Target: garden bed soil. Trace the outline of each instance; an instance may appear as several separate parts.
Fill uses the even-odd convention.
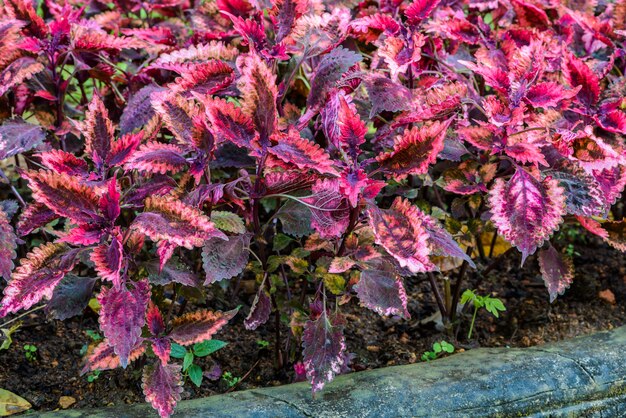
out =
[[[469,272],[467,288],[478,287],[478,294],[490,294],[503,300],[507,310],[497,319],[482,311],[478,316],[472,341],[466,339],[470,315],[468,310],[462,316],[462,322],[457,341],[441,331],[436,319],[437,308],[426,276],[418,276],[405,280],[411,319],[383,318],[359,305],[356,298],[341,308],[347,317],[345,332],[348,349],[354,356],[349,369],[356,371],[419,362],[422,354],[432,347],[433,342],[445,339],[461,351],[479,347],[526,347],[614,328],[624,323],[626,295],[626,257],[605,244],[590,238],[588,246],[575,246],[575,279],[570,289],[551,305],[535,259],[531,257],[523,268],[519,268],[520,256],[514,252],[507,254],[483,280],[477,272]],[[0,351],[0,387],[15,393],[29,401],[35,410],[44,411],[58,409],[61,397],[71,397],[76,401],[70,408],[99,407],[143,402],[141,387],[141,361],[131,364],[127,370],[104,371],[92,384],[79,374],[81,366],[81,349],[91,341],[84,331],[98,329],[96,315],[87,310],[84,315],[65,321],[47,320],[42,310],[23,317],[23,327],[13,335],[13,344],[9,350]],[[229,388],[225,382],[205,380],[199,389],[187,381],[182,397],[188,399],[213,395],[229,391],[286,384],[294,380],[293,369],[275,371],[273,351],[275,334],[272,320],[255,332],[247,331],[242,324],[243,311],[215,337],[230,343],[212,357],[199,359],[198,364],[209,370],[214,361],[234,376],[245,377],[235,388]],[[253,296],[240,292],[239,300],[216,296],[208,304],[211,308],[226,309],[239,305],[249,306]],[[26,360],[23,349],[24,344],[35,344],[39,358],[34,362]],[[269,348],[260,348],[258,340],[269,341]],[[188,305],[187,310],[196,308]]]

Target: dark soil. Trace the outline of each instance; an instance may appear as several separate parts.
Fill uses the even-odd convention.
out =
[[[507,310],[497,319],[484,312],[479,313],[472,341],[466,339],[471,316],[468,309],[462,314],[458,339],[442,332],[436,321],[428,320],[438,311],[426,276],[417,276],[406,281],[411,319],[383,318],[359,305],[355,298],[341,309],[347,314],[346,336],[350,352],[355,354],[350,367],[356,371],[380,367],[418,362],[422,354],[436,341],[444,339],[453,343],[459,351],[481,346],[495,347],[500,346],[525,347],[613,328],[624,324],[626,295],[626,257],[601,242],[591,240],[587,246],[578,245],[574,248],[580,254],[575,256],[576,276],[570,289],[551,305],[535,259],[531,257],[523,268],[519,268],[519,255],[513,252],[503,258],[489,274],[481,280],[478,272],[468,272],[468,287],[478,287],[478,294],[491,294],[503,300]],[[42,310],[23,318],[23,327],[13,336],[14,341],[9,350],[0,351],[0,388],[14,392],[31,402],[36,410],[58,409],[61,395],[77,399],[72,408],[93,407],[142,402],[141,383],[141,360],[123,370],[104,371],[92,384],[79,374],[81,366],[81,348],[91,341],[84,331],[97,329],[97,317],[87,309],[84,315],[64,322],[46,319]],[[245,314],[240,314],[216,337],[230,344],[210,358],[200,359],[199,364],[208,370],[214,362],[234,376],[245,377],[235,390],[291,383],[294,378],[293,368],[274,370],[274,329],[272,320],[255,332],[246,331],[242,324]],[[230,390],[224,380],[212,381],[205,379],[201,387],[197,388],[189,382],[185,383],[184,399],[223,393]],[[225,302],[216,298],[208,303],[211,307],[223,309],[242,304],[249,306],[252,296],[241,293],[242,300]],[[38,358],[34,363],[26,360],[23,349],[24,344],[35,344],[38,349]],[[260,348],[258,340],[269,341],[269,348]],[[289,330],[283,329],[283,337]]]

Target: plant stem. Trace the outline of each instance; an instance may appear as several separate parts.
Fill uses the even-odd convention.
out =
[[[41,305],[39,306],[29,310],[14,318],[2,324],[0,324],[0,328],[2,328],[20,319],[25,316],[44,308],[47,305]]]
[[[470,329],[468,335],[468,340],[472,339],[471,338],[472,333],[474,325],[478,310],[478,308],[475,304],[474,308],[474,312],[470,326]]]
[[[447,320],[447,314],[443,299],[439,289],[437,285],[435,277],[432,272],[428,272],[427,274],[432,288],[435,295],[435,298],[441,314],[442,318],[443,319]]]
[[[456,280],[453,292],[453,297],[450,314],[450,319],[452,322],[456,320],[457,309],[460,297],[460,293],[462,285],[463,280],[465,276],[469,265],[467,261],[463,261],[459,273],[457,280]],[[466,254],[470,255],[472,251],[472,247],[469,247],[466,252]]]
[[[17,190],[12,184],[11,182],[5,174],[3,170],[0,167],[0,177],[7,182],[12,192],[18,200],[21,206],[25,208],[26,204],[24,200],[20,194]]]

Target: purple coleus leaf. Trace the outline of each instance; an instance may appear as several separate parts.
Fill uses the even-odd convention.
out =
[[[120,358],[115,354],[114,347],[110,345],[107,339],[104,339],[94,350],[92,354],[87,357],[83,368],[81,372],[82,375],[91,371],[100,370],[109,370],[118,368],[120,365]],[[145,353],[146,347],[142,338],[140,338],[133,348],[128,359],[129,363],[137,359]]]
[[[184,156],[185,152],[182,148],[174,144],[167,144],[154,141],[142,145],[139,149],[132,154],[124,166],[126,170],[130,170],[135,169],[142,172],[164,174],[168,173],[175,174],[185,168],[188,164]]]
[[[203,247],[202,254],[203,267],[206,274],[205,286],[225,279],[229,279],[238,275],[243,271],[247,264],[249,255],[250,236],[246,234],[235,236],[229,236],[227,241],[220,238],[212,238],[206,241]]]
[[[261,325],[267,322],[270,316],[271,310],[271,302],[270,298],[262,287],[258,291],[251,307],[249,315],[244,319],[244,325],[247,330],[255,330]]]
[[[101,279],[111,281],[118,290],[121,285],[121,272],[125,263],[123,244],[122,245],[123,237],[119,231],[116,231],[112,234],[110,243],[102,243],[95,247],[91,254],[91,260],[94,264],[94,268]]]
[[[340,185],[338,180],[334,179],[325,179],[317,182],[312,189],[313,194],[311,196],[301,199],[308,204],[311,214],[311,227],[318,231],[321,238],[329,238],[341,236],[349,224],[350,212],[349,200],[340,192]]]
[[[534,85],[530,88],[525,96],[525,100],[533,106],[545,108],[548,107],[556,107],[561,101],[569,99],[576,96],[582,87],[581,85],[570,90],[566,90],[562,85],[554,82],[545,82]]]
[[[412,4],[407,7],[405,14],[409,23],[414,24],[418,23],[427,18],[434,10],[440,2],[440,0],[415,0]]]
[[[44,132],[40,126],[31,124],[19,119],[15,119],[4,122],[0,127],[0,160],[28,151],[36,147],[42,143],[46,137]]]
[[[108,111],[104,105],[98,94],[94,94],[86,113],[82,128],[83,133],[85,137],[86,152],[93,160],[97,166],[102,166],[107,159],[111,150],[111,145],[114,139],[114,129],[113,124],[109,117]]]
[[[211,124],[210,129],[219,142],[229,141],[240,147],[252,148],[253,142],[256,138],[256,134],[252,119],[232,103],[222,99],[216,98],[212,99],[207,97],[203,99],[206,115]]]
[[[557,295],[562,295],[570,285],[573,279],[573,265],[570,258],[560,254],[551,244],[547,249],[540,249],[538,259],[540,268],[545,284],[548,289],[551,303],[556,299]]]
[[[502,236],[522,252],[522,265],[526,258],[534,252],[559,226],[565,213],[565,203],[566,199],[563,188],[559,185],[557,180],[550,178],[540,181],[522,168],[517,168],[515,174],[506,183],[502,178],[497,179],[489,194],[489,202],[492,213],[492,221]]]
[[[476,266],[469,255],[459,245],[437,220],[422,212],[423,225],[428,234],[428,242],[432,253],[435,255],[459,258],[467,262],[472,268],[476,268]]]
[[[188,313],[172,321],[172,329],[168,336],[179,344],[184,346],[210,339],[216,333],[234,317],[238,311],[238,308],[227,312],[203,310]]]
[[[65,244],[57,243],[46,243],[34,249],[21,261],[21,265],[14,271],[10,281],[4,291],[4,296],[1,302],[0,311],[0,318],[23,309],[27,309],[45,298],[50,299],[56,286],[68,272],[72,270],[78,260],[79,249],[68,249]]]
[[[410,318],[407,308],[407,297],[401,277],[393,271],[388,271],[368,269],[361,271],[360,280],[354,288],[362,305],[383,316],[392,315],[397,315],[406,319]]]
[[[340,373],[345,359],[344,355],[346,348],[345,338],[343,334],[343,318],[338,314],[328,314],[325,310],[314,320],[308,320],[305,324],[302,338],[303,354],[303,360],[307,377],[312,386],[313,393],[322,389],[326,383],[331,382],[335,375]]]
[[[135,283],[131,290],[125,287],[117,288],[109,288],[103,287],[97,298],[101,306],[99,321],[101,330],[120,359],[120,364],[124,369],[128,364],[132,350],[141,337],[141,329],[145,323],[145,314],[150,298],[150,285],[146,279]]]
[[[149,281],[153,284],[165,286],[173,282],[182,284],[186,286],[195,287],[199,285],[199,280],[196,274],[190,270],[190,268],[184,264],[176,257],[172,257],[166,264],[161,267],[159,258],[147,262],[144,264],[149,275]]]
[[[369,96],[372,106],[370,113],[370,119],[382,111],[396,112],[410,109],[412,100],[411,91],[402,85],[397,83],[386,77],[382,76],[371,76],[365,79],[365,86]]]
[[[43,226],[59,217],[56,213],[45,205],[37,202],[33,202],[26,207],[19,218],[16,229],[17,233],[21,236],[27,235],[36,229]]]
[[[566,79],[573,88],[580,86],[580,88],[576,96],[577,100],[584,106],[588,108],[595,106],[599,99],[600,95],[600,86],[598,77],[593,72],[583,61],[571,54],[564,62],[564,74]]]
[[[575,166],[565,167],[559,171],[554,171],[551,176],[558,181],[559,185],[564,189],[564,193],[566,200],[566,209],[568,214],[578,215],[587,217],[596,216],[604,216],[609,208],[605,203],[605,197],[602,192],[601,186],[593,177],[580,167]]]
[[[374,205],[370,205],[367,211],[370,225],[374,232],[376,243],[381,246],[398,261],[401,267],[407,267],[412,273],[430,271],[436,268],[429,259],[430,249],[428,243],[429,236],[422,219],[422,213],[407,200],[397,197],[389,210],[380,209]]]
[[[0,277],[4,277],[8,281],[14,266],[12,261],[16,256],[17,238],[11,225],[10,225],[8,216],[2,208],[0,208]]]
[[[41,153],[39,155],[42,165],[58,173],[63,173],[75,176],[88,177],[88,166],[86,161],[77,157],[73,154],[60,150],[53,150]]]
[[[57,320],[64,320],[73,317],[82,313],[91,298],[94,286],[97,278],[83,277],[67,274],[54,290],[52,297],[46,306],[47,313]]]
[[[182,366],[175,364],[164,364],[158,360],[155,364],[144,367],[142,382],[142,387],[146,400],[159,414],[161,418],[167,418],[172,414],[177,403],[181,398],[182,388],[183,383],[181,370]]]
[[[164,88],[154,85],[149,85],[144,87],[132,95],[125,108],[120,119],[120,130],[121,134],[127,134],[135,132],[137,130],[142,129],[150,131],[154,131],[157,125],[156,122],[158,118],[151,101],[151,94],[165,91]]]
[[[300,137],[299,133],[294,130],[290,130],[287,134],[281,135],[275,135],[272,139],[277,140],[277,144],[268,149],[269,153],[285,163],[291,164],[300,169],[311,169],[323,174],[337,174],[337,170],[333,166],[333,162],[328,154],[317,144],[307,139]]]

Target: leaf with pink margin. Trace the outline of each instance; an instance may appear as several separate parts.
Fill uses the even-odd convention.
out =
[[[144,172],[160,174],[167,174],[165,173],[175,174],[184,169],[188,164],[186,158],[183,156],[185,152],[182,148],[174,144],[167,144],[154,141],[144,144],[130,156],[124,167],[127,170],[135,169]]]
[[[242,96],[242,109],[243,113],[250,117],[256,130],[259,134],[261,143],[263,146],[267,145],[270,137],[275,131],[277,123],[277,117],[276,102],[278,94],[276,83],[276,77],[263,60],[257,54],[248,54],[238,57],[237,61],[237,65],[241,73],[237,86],[241,92]]]
[[[17,256],[16,251],[17,246],[17,238],[6,214],[0,207],[0,277],[4,277],[8,281],[14,268],[13,259]]]
[[[120,358],[115,354],[114,349],[109,343],[107,339],[104,339],[85,360],[85,365],[81,371],[81,375],[97,370],[101,371],[115,369],[120,367]],[[147,349],[140,338],[133,348],[129,357],[129,362],[133,362],[144,354]]]
[[[340,237],[344,232],[349,224],[350,212],[350,207],[348,199],[339,191],[339,181],[335,179],[324,179],[317,182],[312,188],[313,195],[302,199],[308,206],[311,212],[311,227],[318,231],[322,238]]]
[[[540,29],[544,29],[550,25],[550,20],[543,8],[539,7],[532,3],[521,0],[512,0],[511,3],[519,21],[520,26],[525,27],[535,27]]]
[[[373,75],[365,79],[365,85],[372,107],[370,113],[370,120],[382,111],[397,112],[411,109],[412,96],[411,91],[407,88],[400,84],[395,82],[384,76]]]
[[[62,173],[76,176],[87,177],[89,171],[87,163],[82,159],[77,158],[74,154],[60,150],[52,150],[38,154],[42,164],[46,167],[58,173]]]
[[[108,111],[104,105],[98,94],[94,94],[85,116],[85,120],[82,124],[82,132],[85,137],[85,151],[93,160],[97,166],[102,166],[108,157],[114,137],[114,129],[112,121],[110,120]]]
[[[133,133],[140,129],[146,129],[152,131],[151,127],[154,125],[158,117],[152,105],[151,98],[151,94],[166,91],[165,88],[151,84],[142,88],[131,96],[123,111],[120,121],[120,133],[123,135]]]
[[[19,218],[16,229],[18,234],[22,236],[26,235],[37,229],[60,217],[57,214],[44,204],[33,202],[28,205]]]
[[[110,166],[121,166],[131,157],[144,138],[144,131],[139,131],[141,132],[127,134],[122,136],[113,142],[111,146],[111,150],[107,162]]]
[[[151,99],[155,110],[162,120],[165,126],[174,136],[180,145],[187,146],[194,143],[194,125],[193,118],[199,114],[198,108],[190,101],[177,94],[170,91],[151,93]]]
[[[208,61],[188,66],[186,71],[182,72],[180,77],[176,79],[175,84],[171,86],[173,90],[183,94],[187,94],[194,92],[203,95],[213,95],[229,86],[234,80],[234,69],[224,61],[216,60],[210,60]]]
[[[146,198],[144,212],[137,215],[130,228],[137,230],[156,242],[164,240],[176,245],[189,249],[202,246],[207,239],[214,237],[227,238],[224,234],[216,228],[209,218],[198,209],[168,197],[153,196]]]
[[[599,115],[594,116],[594,120],[604,129],[608,131],[613,133],[617,133],[626,134],[626,113],[622,111],[617,110],[613,110],[606,113],[602,113]]]
[[[349,24],[350,30],[361,40],[367,43],[372,43],[379,39],[384,34],[388,36],[384,40],[386,41],[391,37],[388,35],[394,35],[398,33],[402,27],[391,15],[382,13],[375,13],[370,15],[365,16],[352,20]]]
[[[229,236],[227,241],[216,237],[208,240],[204,244],[202,251],[202,264],[206,274],[206,278],[204,284],[206,286],[219,281],[237,276],[244,270],[248,262],[249,255],[250,235],[244,233],[243,235]]]
[[[90,258],[99,277],[113,283],[116,289],[119,289],[121,285],[121,271],[125,262],[123,246],[122,242],[123,238],[121,233],[118,231],[112,234],[111,243],[102,243],[95,247],[91,254]]]
[[[407,200],[397,197],[394,201],[390,209],[383,210],[374,205],[370,205],[367,210],[370,227],[373,229],[376,243],[381,246],[398,261],[401,267],[406,268],[413,273],[432,271],[435,267],[428,258],[430,251],[428,243],[429,236],[422,219],[422,213]]]
[[[562,255],[551,245],[546,249],[540,250],[538,256],[539,265],[544,282],[549,292],[551,304],[556,299],[557,295],[562,295],[572,282],[573,278],[573,265],[570,258]]]
[[[339,190],[348,200],[352,207],[356,208],[360,200],[360,196],[366,199],[372,199],[377,196],[381,189],[386,186],[386,182],[377,180],[370,179],[362,168],[356,170],[344,171],[339,179]]]
[[[252,119],[232,103],[222,99],[206,97],[203,101],[207,118],[210,122],[210,129],[213,134],[220,142],[229,141],[240,147],[251,148],[256,137],[256,133],[254,127]]]
[[[12,119],[4,122],[0,127],[0,160],[28,151],[42,144],[46,137],[45,133],[40,126],[28,123],[20,119]]]
[[[316,143],[301,137],[298,132],[294,130],[290,130],[287,134],[282,134],[279,136],[274,136],[273,139],[279,141],[275,146],[268,148],[268,152],[283,162],[294,165],[300,169],[311,169],[323,174],[337,175],[337,171],[333,166],[333,161],[328,154]]]
[[[150,296],[150,285],[146,279],[133,283],[134,287],[130,290],[124,286],[120,288],[109,288],[103,287],[97,299],[101,306],[99,318],[100,328],[119,358],[120,364],[124,369],[128,365],[133,348],[141,338],[141,330],[145,323],[145,316]]]
[[[97,224],[84,224],[77,227],[73,228],[66,234],[60,237],[56,242],[63,242],[75,245],[88,246],[99,242],[101,238],[106,232],[102,226]]]
[[[151,343],[152,349],[155,355],[160,359],[162,364],[164,365],[168,363],[170,359],[171,349],[171,342],[169,338],[165,337],[158,338],[152,338]]]
[[[185,314],[177,318],[172,321],[172,329],[169,334],[170,338],[179,344],[185,346],[206,340],[208,340],[233,318],[238,313],[238,308],[226,312],[205,310],[201,310]]]
[[[339,134],[338,138],[339,142],[346,150],[346,151],[355,163],[360,152],[359,146],[365,142],[365,135],[367,131],[365,124],[360,118],[355,107],[350,105],[342,96],[339,96],[339,112],[337,120],[337,124],[339,125]]]
[[[183,384],[181,370],[181,366],[177,364],[164,364],[159,361],[154,364],[144,367],[142,382],[142,387],[145,398],[159,414],[160,418],[167,418],[171,416],[177,403],[181,398],[181,394],[183,390]]]
[[[398,181],[404,179],[410,174],[417,175],[426,173],[430,165],[436,161],[437,156],[443,149],[444,145],[444,141],[451,119],[442,123],[438,121],[428,124],[420,128],[416,127],[405,131],[403,135],[397,138],[392,150],[386,153],[382,153],[376,157],[377,161],[388,176],[393,178]]]
[[[0,80],[3,80],[0,84],[0,96],[3,95],[25,81],[28,80],[45,68],[46,67],[29,56],[18,58],[5,68],[4,68],[0,74]],[[6,158],[5,156],[0,159]]]
[[[416,208],[420,212],[424,227],[428,234],[428,242],[433,255],[452,257],[461,259],[468,263],[473,268],[477,267],[471,258],[459,245],[450,234],[436,219]]]
[[[566,209],[568,214],[578,215],[590,217],[593,216],[604,216],[608,209],[600,184],[589,174],[581,168],[574,165],[569,165],[560,170],[551,173],[552,177],[557,180],[559,184],[564,190],[564,194],[566,198]]]
[[[501,235],[522,253],[522,263],[559,227],[565,213],[565,197],[563,188],[559,185],[557,180],[550,178],[540,181],[522,168],[518,168],[513,176],[506,182],[500,178],[496,180],[494,185],[490,191],[488,200],[491,208],[493,222]]]
[[[343,318],[338,314],[329,314],[324,310],[317,319],[306,321],[302,338],[303,354],[303,361],[305,368],[307,377],[312,386],[313,393],[317,392],[323,388],[325,384],[333,380],[336,374],[340,373],[345,360],[346,341],[343,332]]]
[[[157,305],[151,302],[149,302],[148,308],[146,312],[146,323],[150,332],[154,336],[159,336],[166,330],[164,321],[161,313]]]
[[[275,171],[266,173],[264,177],[265,189],[266,194],[282,194],[304,189],[311,187],[315,180],[316,176],[312,174],[303,173],[301,170],[295,169],[294,170],[282,171]]]
[[[29,180],[29,185],[36,201],[46,206],[57,214],[79,224],[86,223],[98,222],[102,220],[99,211],[99,198],[94,188],[86,185],[79,182],[78,178],[64,174],[59,174],[42,170],[28,172],[22,175]]]
[[[244,325],[247,330],[256,330],[261,325],[265,324],[269,319],[271,312],[271,300],[263,288],[259,288],[248,315],[244,321]]]
[[[549,107],[556,107],[561,101],[570,99],[576,96],[582,87],[580,86],[567,90],[560,84],[553,82],[544,82],[533,85],[526,94],[525,99],[530,104],[535,107],[540,107],[544,108]]]
[[[13,273],[10,281],[4,290],[4,296],[1,302],[0,311],[0,318],[23,309],[28,309],[43,299],[50,299],[57,285],[69,271],[71,271],[77,262],[79,250],[75,249],[68,249],[65,244],[55,243],[47,243],[33,249],[24,259],[20,260],[20,265]]]
[[[615,167],[601,170],[594,170],[593,175],[602,192],[602,197],[604,200],[606,209],[611,207],[622,194],[626,185],[626,167],[619,165]]]
[[[360,279],[354,288],[362,305],[383,316],[394,315],[409,319],[410,315],[407,309],[407,297],[401,277],[392,271],[388,271],[367,269],[361,272]]]

